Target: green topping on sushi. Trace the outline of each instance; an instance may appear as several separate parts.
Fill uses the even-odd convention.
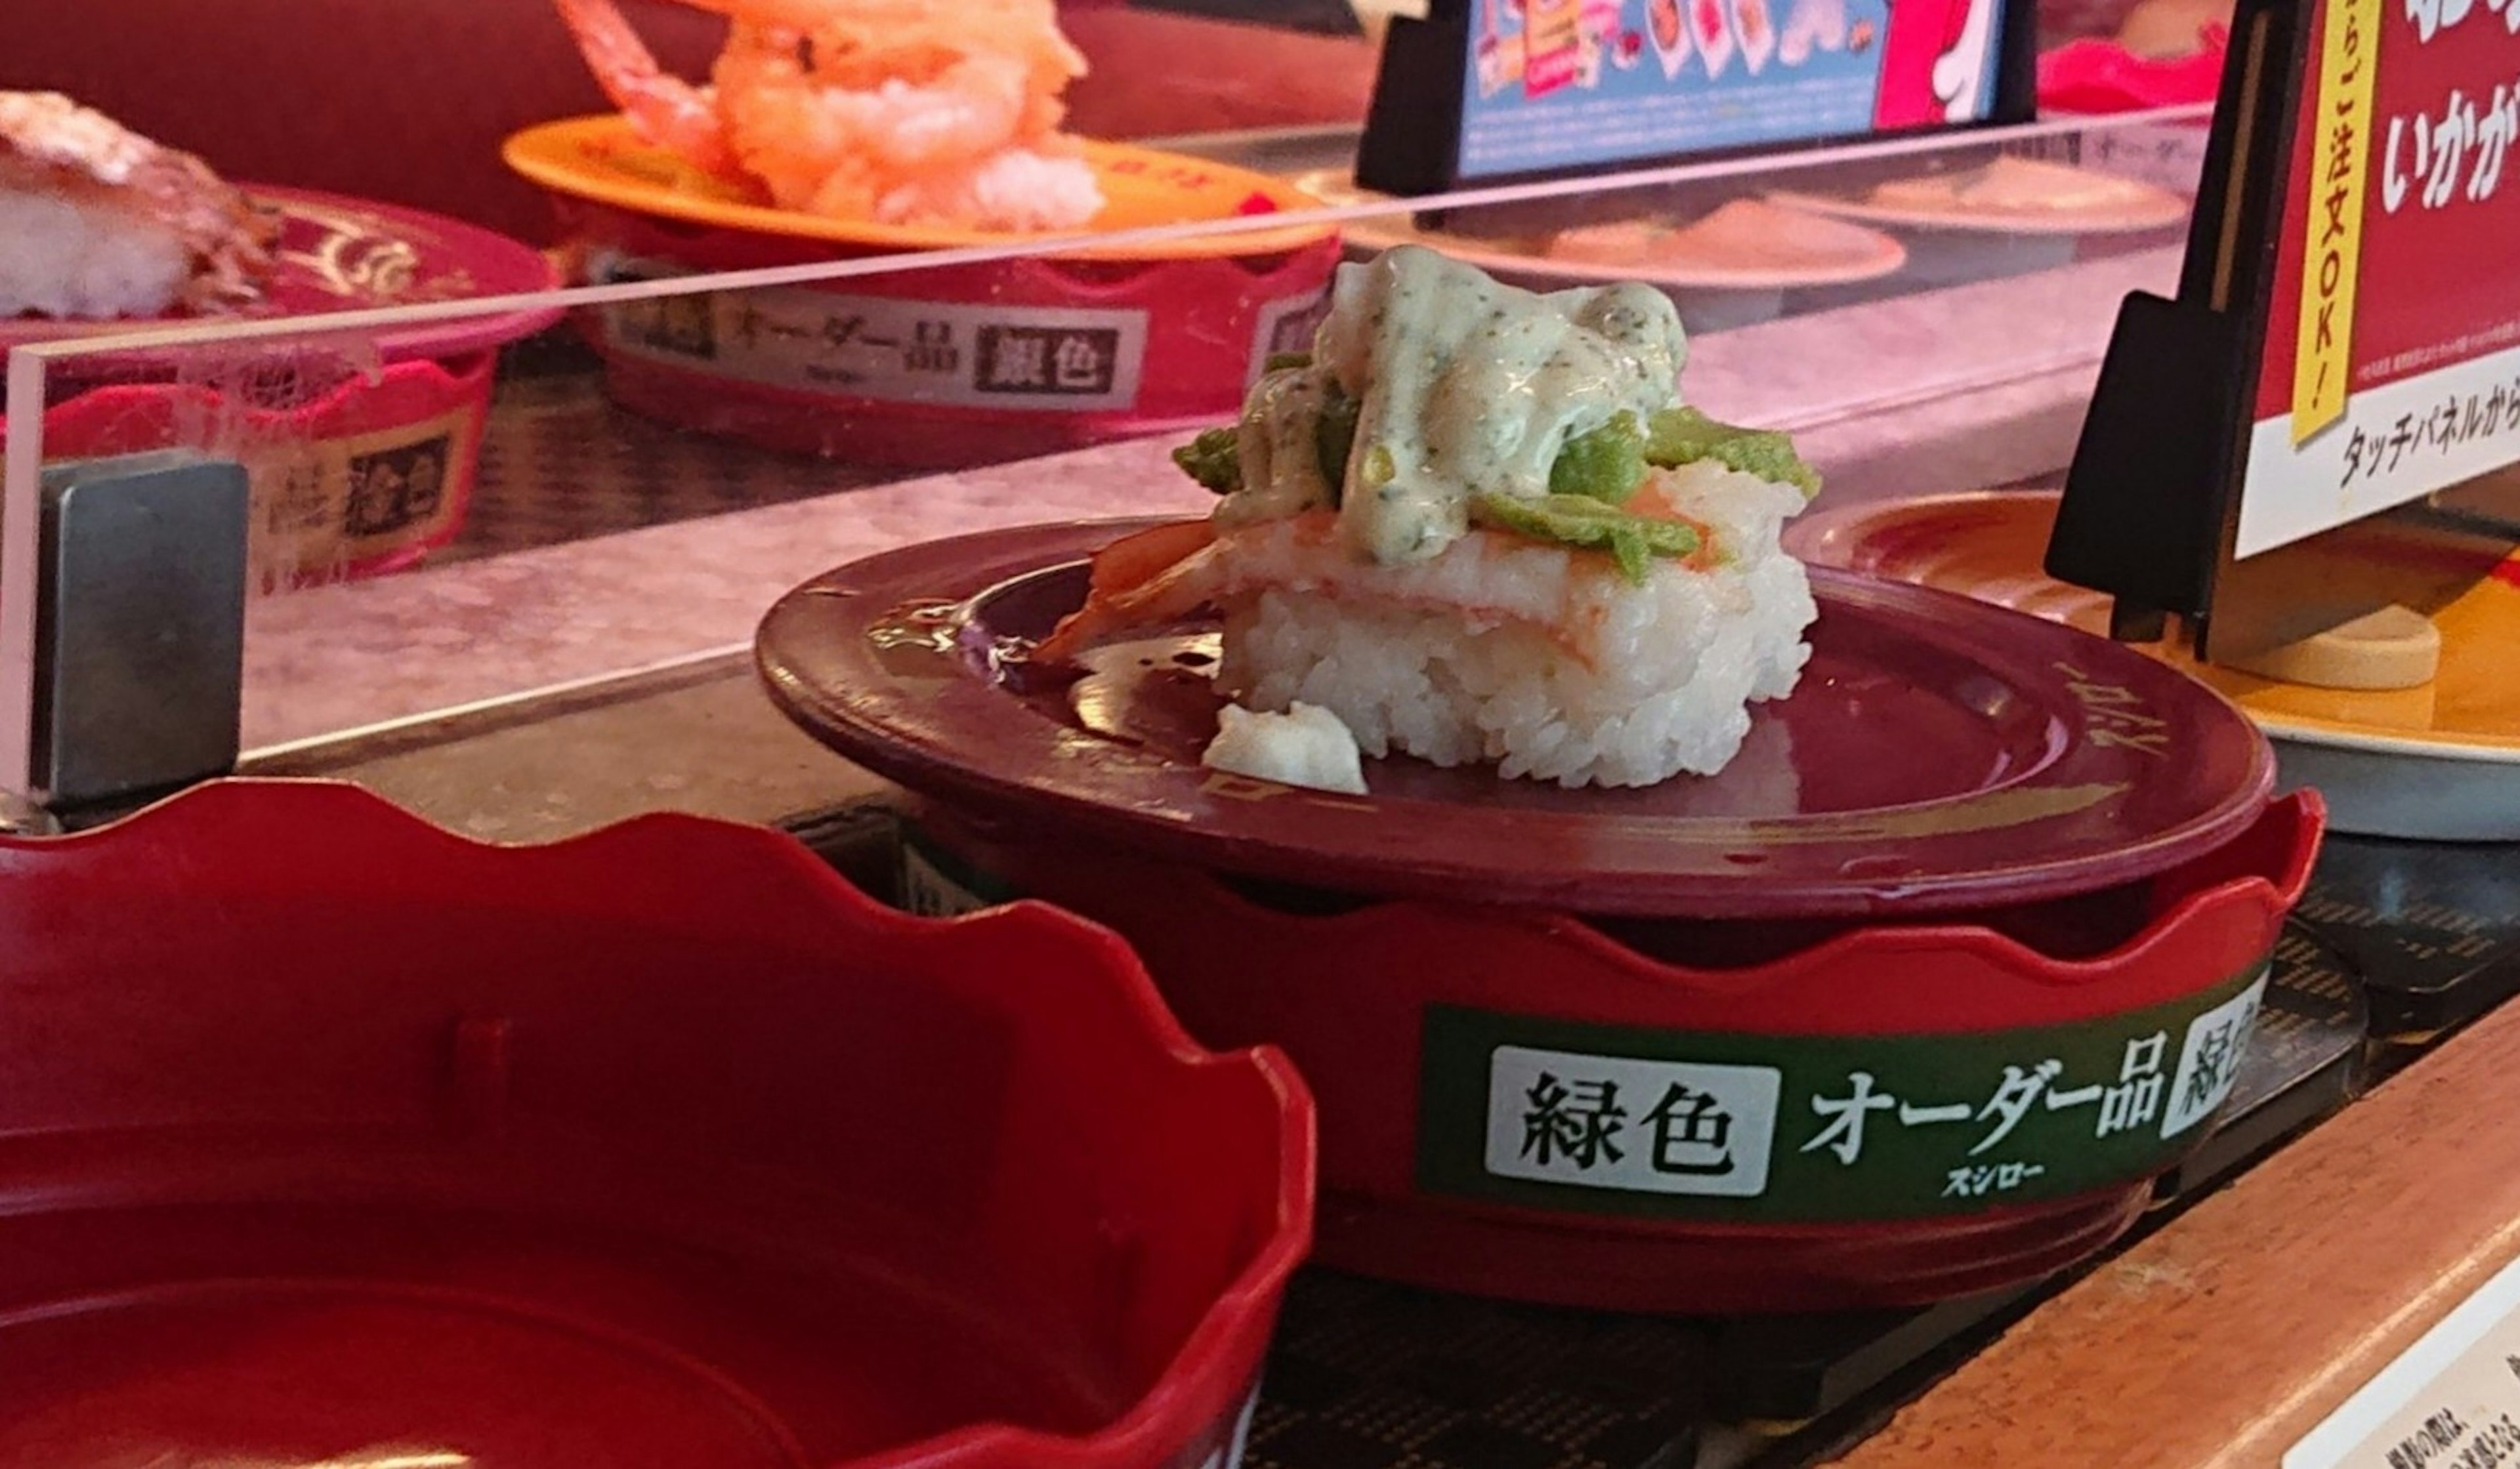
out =
[[[1797,454],[1789,437],[1782,432],[1747,429],[1721,423],[1695,409],[1685,406],[1656,411],[1647,423],[1642,456],[1655,467],[1674,467],[1710,460],[1732,469],[1799,488],[1807,500],[1819,494],[1822,479]]]
[[[1634,414],[1623,410],[1602,425],[1567,440],[1552,464],[1549,481],[1550,495],[1586,497],[1615,506],[1624,503],[1642,483],[1648,471],[1645,435]]]
[[[1172,452],[1173,462],[1196,483],[1218,495],[1233,494],[1241,488],[1238,430],[1231,426],[1204,430],[1189,443],[1176,447]]]
[[[1698,552],[1702,540],[1693,525],[1640,516],[1593,496],[1553,493],[1532,500],[1491,492],[1479,496],[1471,502],[1470,518],[1475,523],[1570,548],[1608,551],[1629,582],[1642,585],[1655,557],[1681,558]]]
[[[1326,384],[1312,431],[1322,476],[1328,487],[1332,509],[1337,505],[1356,432],[1360,405],[1331,383]],[[1171,460],[1192,479],[1218,496],[1234,495],[1242,489],[1238,427],[1230,426],[1207,429],[1172,451]]]
[[[1795,485],[1809,499],[1819,493],[1822,478],[1799,457],[1786,433],[1729,426],[1688,406],[1656,411],[1641,429],[1632,414],[1622,412],[1604,424],[1568,440],[1552,466],[1549,492],[1621,504],[1641,485],[1649,467],[1678,467],[1706,460],[1774,482]],[[1172,460],[1194,481],[1220,496],[1242,489],[1237,428],[1223,427],[1206,430],[1173,451]],[[1313,428],[1322,473],[1334,492],[1344,483],[1361,405],[1331,384]]]

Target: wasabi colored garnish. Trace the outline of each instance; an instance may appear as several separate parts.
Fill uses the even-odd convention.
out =
[[[1221,523],[1247,523],[1328,508],[1339,511],[1348,542],[1385,564],[1437,556],[1467,528],[1469,500],[1490,492],[1532,498],[1558,491],[1561,472],[1578,492],[1621,499],[1643,477],[1641,426],[1652,410],[1672,403],[1686,338],[1668,296],[1637,284],[1539,294],[1513,289],[1431,251],[1405,247],[1338,275],[1330,311],[1310,353],[1276,355],[1246,400],[1240,423],[1238,483],[1219,512]],[[1194,475],[1211,488],[1226,481],[1201,457]]]
[[[1674,467],[1710,461],[1735,470],[1801,489],[1807,500],[1819,494],[1822,479],[1797,454],[1789,437],[1782,432],[1742,428],[1721,423],[1693,407],[1678,406],[1657,411],[1648,419],[1643,449],[1644,460],[1655,467]]]
[[[1219,495],[1230,495],[1241,487],[1238,430],[1228,427],[1205,430],[1190,442],[1173,449],[1171,458],[1196,483]]]
[[[1641,430],[1634,415],[1622,412],[1602,426],[1569,439],[1551,467],[1549,493],[1582,495],[1620,504],[1633,493],[1650,467],[1673,467],[1707,460],[1817,492],[1818,478],[1796,456],[1784,434],[1723,425],[1691,407],[1658,411]],[[1193,480],[1221,496],[1241,489],[1238,428],[1208,428],[1172,452],[1173,461]],[[1323,475],[1334,485],[1343,482],[1360,405],[1334,389],[1325,393],[1315,423],[1316,448]]]
[[[1633,514],[1599,499],[1578,494],[1552,494],[1533,500],[1489,493],[1472,502],[1472,521],[1572,549],[1606,551],[1613,556],[1623,575],[1633,584],[1642,584],[1654,557],[1686,557],[1696,554],[1704,543],[1696,528],[1687,523]]]
[[[1654,411],[1640,428],[1636,415],[1622,410],[1601,425],[1567,439],[1550,467],[1547,494],[1585,497],[1619,506],[1632,496],[1651,468],[1676,468],[1704,462],[1800,489],[1807,500],[1820,491],[1822,478],[1800,457],[1785,433],[1728,425],[1689,406],[1675,406]],[[1309,422],[1320,483],[1331,508],[1339,505],[1362,404],[1331,382],[1310,387],[1317,396]],[[1233,495],[1243,489],[1239,454],[1240,428],[1208,429],[1173,452],[1174,461],[1195,481],[1219,495]],[[1299,375],[1309,368],[1309,357],[1291,356],[1276,371]],[[1381,489],[1394,475],[1385,465],[1371,488]]]
[[[1648,470],[1645,438],[1635,415],[1623,411],[1602,426],[1569,440],[1552,467],[1548,491],[1552,495],[1583,496],[1615,505],[1625,502],[1642,482]]]
[[[1172,451],[1173,462],[1195,482],[1219,495],[1233,495],[1242,488],[1238,428],[1227,427],[1207,429]],[[1341,394],[1328,392],[1314,421],[1314,446],[1322,480],[1332,493],[1332,505],[1343,479],[1356,425],[1356,404]]]

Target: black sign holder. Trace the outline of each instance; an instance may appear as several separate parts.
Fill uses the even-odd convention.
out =
[[[1430,0],[1426,18],[1394,17],[1385,36],[1376,82],[1358,151],[1356,183],[1368,189],[1404,198],[1434,194],[1471,185],[1502,185],[1694,161],[1769,156],[1873,136],[1863,132],[1714,149],[1690,147],[1684,141],[1667,150],[1590,166],[1466,176],[1458,165],[1464,123],[1466,67],[1473,40],[1475,0]],[[1955,132],[2027,122],[2036,117],[2037,0],[1998,0],[1994,102],[1985,119],[1908,130]]]
[[[2198,657],[2228,661],[2268,654],[2392,604],[2431,611],[2489,572],[2520,540],[2520,478],[2499,472],[2241,560],[2233,554],[2304,87],[2314,86],[2319,6],[2312,0],[2240,0],[2175,300],[2136,291],[2124,300],[2069,473],[2045,564],[2049,576],[2112,596],[2111,634],[2126,641],[2155,642],[2178,631]],[[2419,541],[2427,555],[2368,555],[2385,542],[2401,548]]]

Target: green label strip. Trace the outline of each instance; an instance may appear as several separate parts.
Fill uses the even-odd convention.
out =
[[[1423,1190],[1555,1212],[1744,1224],[1831,1223],[1954,1215],[2086,1192],[2157,1174],[2188,1150],[2231,1090],[2265,987],[2265,962],[2194,998],[2098,1021],[1987,1033],[1868,1037],[1766,1037],[1620,1028],[1438,1006],[1423,1021],[1418,1177]]]

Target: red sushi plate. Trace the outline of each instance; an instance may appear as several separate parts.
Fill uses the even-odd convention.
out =
[[[174,312],[156,318],[71,321],[27,317],[0,320],[0,350],[41,342],[242,320],[319,317],[328,313],[536,292],[555,289],[561,282],[553,263],[529,245],[474,225],[417,209],[307,190],[249,184],[248,194],[280,211],[283,223],[276,272],[258,303],[217,316]],[[559,319],[557,308],[507,312],[387,329],[369,334],[385,362],[441,357],[491,348],[541,330]],[[142,352],[82,360],[120,372],[142,371],[183,357],[180,351]]]
[[[1742,752],[1717,778],[1681,778],[1646,789],[1574,790],[1398,758],[1368,762],[1366,798],[1296,789],[1204,769],[1197,756],[1215,730],[1212,627],[1102,648],[1081,681],[1027,667],[1020,653],[1083,597],[1087,555],[1142,522],[1049,524],[931,542],[859,560],[796,589],[767,614],[756,650],[768,688],[797,723],[843,755],[923,793],[972,809],[1057,822],[1148,854],[1228,871],[1368,895],[1479,900],[1580,913],[1759,918],[1973,912],[2114,886],[2176,867],[2234,839],[2262,815],[2272,784],[2272,753],[2251,723],[2212,690],[2111,642],[1952,595],[1816,568],[1812,659],[1791,698],[1758,707]]]

